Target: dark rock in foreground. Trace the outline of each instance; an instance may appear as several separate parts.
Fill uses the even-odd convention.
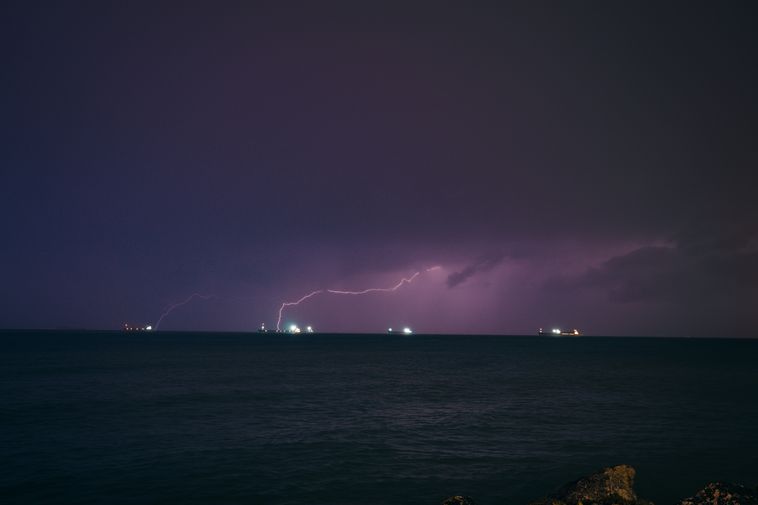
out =
[[[532,503],[531,505],[653,505],[648,501],[639,499],[633,489],[635,469],[625,464],[603,469],[586,477],[581,478],[564,486],[554,494]]]
[[[552,495],[534,502],[528,505],[654,505],[649,501],[638,498],[634,490],[635,469],[627,465],[619,465],[604,469],[565,485]],[[758,489],[753,489],[737,484],[715,482],[709,484],[693,496],[680,501],[677,505],[758,505]],[[453,496],[443,501],[442,505],[476,505],[473,500],[466,496]]]
[[[682,500],[679,505],[758,505],[758,492],[741,485],[717,482],[711,483],[691,497]]]
[[[474,501],[470,497],[466,496],[457,495],[449,498],[443,501],[442,505],[476,505]]]

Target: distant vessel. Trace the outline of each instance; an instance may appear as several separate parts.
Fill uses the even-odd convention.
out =
[[[130,332],[133,331],[152,331],[153,329],[152,325],[138,326],[131,325],[128,323],[124,323],[122,329],[124,331]]]
[[[406,335],[410,335],[414,332],[413,331],[410,327],[404,327],[401,331],[395,330],[394,331],[392,327],[388,328],[388,333],[392,334],[393,333],[402,333]]]
[[[539,328],[538,335],[543,336],[580,336],[581,334],[579,330],[577,329],[566,330],[562,330],[558,328],[554,328],[549,331],[542,330],[544,328]]]
[[[290,325],[287,329],[283,330],[277,329],[267,329],[264,323],[261,323],[257,333],[285,333],[298,334],[302,332],[309,333],[314,333],[315,331],[312,326],[306,326],[305,330],[301,330],[301,328],[295,324]]]

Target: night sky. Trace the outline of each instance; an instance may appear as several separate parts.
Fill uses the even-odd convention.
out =
[[[0,10],[0,129],[0,282],[0,328],[119,328],[122,323],[153,324],[167,306],[196,293],[216,295],[175,309],[160,325],[165,330],[255,330],[263,322],[273,327],[279,306],[317,289],[355,290],[393,286],[402,278],[439,264],[396,292],[356,296],[320,295],[285,313],[285,319],[326,331],[383,331],[389,326],[411,325],[417,332],[535,333],[540,326],[577,327],[593,335],[758,336],[758,10],[753,2],[617,2],[429,3],[156,2],[4,2]]]

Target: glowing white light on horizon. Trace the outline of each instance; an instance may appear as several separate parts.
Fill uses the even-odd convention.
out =
[[[406,334],[412,334],[412,332],[411,328],[407,327],[406,326],[403,330],[403,333]]]

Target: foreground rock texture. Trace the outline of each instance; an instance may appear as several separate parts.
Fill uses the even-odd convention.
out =
[[[442,505],[476,505],[474,500],[467,496],[458,495],[448,498],[443,501]]]
[[[634,483],[635,471],[630,465],[619,465],[613,467],[605,468],[593,474],[579,479],[564,486],[554,494],[532,503],[531,505],[653,505],[649,501],[638,498],[633,487]]]
[[[635,469],[627,465],[619,465],[604,469],[565,485],[552,495],[534,502],[528,505],[654,505],[649,501],[638,498],[634,490]],[[758,489],[754,490],[741,485],[718,482],[709,484],[693,496],[680,501],[677,505],[758,505]],[[453,496],[443,501],[442,505],[476,505],[473,500],[466,496]]]
[[[758,491],[746,487],[741,485],[718,482],[714,482],[709,484],[693,496],[682,500],[679,505],[758,505]]]

